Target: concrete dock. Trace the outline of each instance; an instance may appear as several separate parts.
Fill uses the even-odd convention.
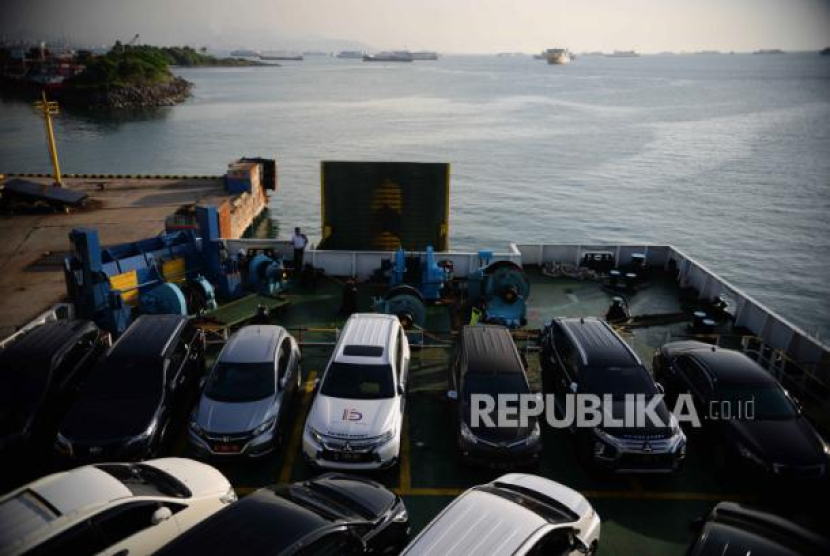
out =
[[[264,193],[236,195],[226,192],[223,176],[121,177],[106,177],[64,178],[65,187],[85,191],[89,196],[86,207],[67,213],[22,211],[0,211],[0,338],[6,337],[22,325],[64,298],[63,258],[70,248],[68,234],[75,227],[97,228],[103,246],[139,240],[156,235],[163,231],[166,217],[182,207],[199,204],[225,205],[240,215],[234,229],[247,227],[241,220],[252,221],[266,206]],[[52,179],[24,177],[33,182],[50,184]]]

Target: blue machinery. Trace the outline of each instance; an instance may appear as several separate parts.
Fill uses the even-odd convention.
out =
[[[433,248],[428,246],[423,257],[407,257],[403,249],[397,250],[390,271],[389,292],[383,297],[375,300],[375,311],[398,315],[404,325],[424,327],[427,313],[425,304],[439,302],[459,290],[461,282],[454,279],[452,261],[436,261]],[[504,325],[514,329],[526,324],[526,300],[530,293],[530,282],[520,266],[510,261],[498,261],[491,264],[493,254],[489,251],[479,251],[479,269],[469,275],[466,279],[466,297],[473,311],[481,315],[477,321]]]
[[[241,296],[244,290],[238,261],[228,257],[219,238],[218,214],[215,207],[196,207],[199,238],[192,229],[164,234],[155,237],[102,249],[96,230],[82,228],[74,230],[68,235],[74,252],[64,260],[67,292],[80,317],[92,319],[101,327],[119,336],[130,325],[133,309],[142,313],[194,315],[217,308],[216,293],[227,300]],[[257,254],[248,264],[248,288],[273,296],[285,286],[281,260]]]

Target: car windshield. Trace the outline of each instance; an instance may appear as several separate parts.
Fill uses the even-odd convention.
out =
[[[100,470],[109,474],[121,482],[136,496],[167,496],[179,498],[186,498],[192,495],[188,488],[176,478],[152,466],[143,464],[101,464],[96,466]]]
[[[501,393],[520,394],[529,393],[529,388],[524,376],[520,373],[503,373],[499,374],[491,373],[469,373],[464,377],[463,392],[463,396],[466,401],[473,394],[486,394],[491,396],[495,396]]]
[[[321,394],[331,397],[350,399],[377,399],[390,398],[394,396],[394,389],[391,365],[371,365],[333,362],[330,366],[321,388]]]
[[[259,400],[274,395],[275,391],[275,368],[273,363],[233,363],[221,362],[215,367],[208,380],[205,391],[207,397],[216,401],[227,402],[245,402]]]
[[[609,394],[615,398],[622,398],[627,394],[643,394],[648,397],[657,393],[655,384],[648,371],[641,367],[611,367],[609,368],[589,368],[584,371],[582,380],[579,386],[579,391],[599,395]]]
[[[774,383],[719,383],[716,397],[730,406],[733,415],[740,415],[744,419],[787,419],[795,417],[797,413],[793,403],[789,400],[780,387]]]
[[[135,400],[151,398],[157,398],[163,390],[164,380],[161,361],[150,358],[146,360],[121,357],[117,359],[106,359],[94,369],[83,394],[90,399],[101,400]]]

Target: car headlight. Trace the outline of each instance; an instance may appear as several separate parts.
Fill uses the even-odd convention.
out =
[[[823,449],[825,456],[830,456],[830,444],[823,442]]]
[[[530,434],[525,441],[526,444],[532,444],[538,442],[541,433],[540,428],[539,422],[537,421],[534,426]]]
[[[470,443],[476,444],[479,440],[466,423],[462,422],[460,429],[460,433],[463,440]]]
[[[200,437],[204,437],[205,433],[204,429],[200,426],[196,422],[192,420],[189,424],[190,430],[196,435]]]
[[[148,441],[152,437],[156,430],[157,426],[157,421],[155,418],[150,424],[146,430],[132,438],[126,441],[127,445],[139,444]]]
[[[385,444],[394,438],[394,429],[386,432],[379,436],[375,437],[372,441],[375,446],[380,446]]]
[[[55,446],[55,450],[60,454],[66,456],[72,456],[73,452],[72,442],[65,437],[65,436],[58,432],[56,439]]]
[[[323,434],[318,431],[312,427],[311,426],[307,426],[307,430],[309,434],[318,444],[323,442]]]
[[[408,514],[406,509],[401,503],[400,507],[391,518],[392,521],[400,523],[404,523],[408,521]]]
[[[230,504],[234,502],[238,499],[237,495],[233,487],[230,487],[228,491],[220,498],[220,501],[225,504]]]
[[[252,431],[253,436],[258,436],[263,434],[273,428],[276,422],[276,417],[272,417],[264,422]]]
[[[737,442],[737,448],[739,453],[744,459],[748,460],[757,465],[766,469],[770,466],[759,456],[743,445]]]

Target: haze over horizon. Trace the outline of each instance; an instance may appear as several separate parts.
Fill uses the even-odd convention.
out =
[[[241,0],[233,4],[219,0],[71,0],[0,0],[0,39],[66,39],[76,44],[111,45],[117,40],[128,41],[138,32],[142,44],[207,46],[213,48],[309,48],[332,49],[363,46],[378,49],[406,48],[458,53],[533,52],[558,45],[576,51],[631,49],[643,52],[715,50],[750,51],[768,47],[789,50],[816,50],[830,44],[830,0],[585,0],[578,2],[559,0],[428,0],[415,3],[393,0]]]

